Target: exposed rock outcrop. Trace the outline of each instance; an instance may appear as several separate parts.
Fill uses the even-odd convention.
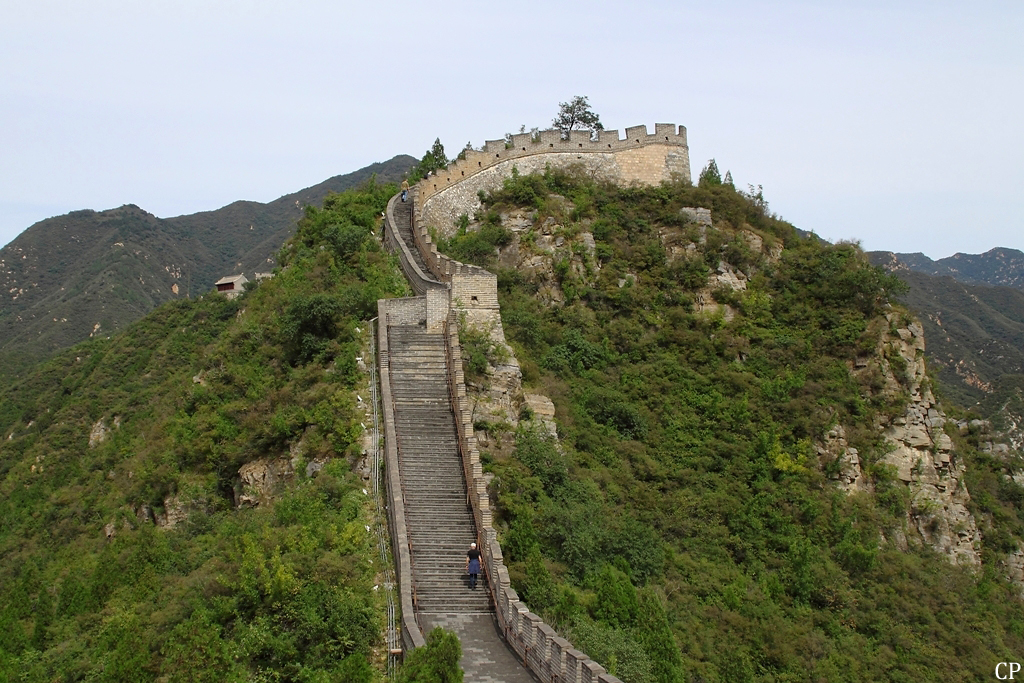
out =
[[[91,429],[89,439],[89,447],[93,448],[102,443],[106,440],[111,429],[102,418],[95,423]],[[113,418],[112,429],[119,429],[121,425],[121,417],[116,415]]]
[[[279,493],[284,485],[295,477],[295,464],[289,455],[276,458],[262,458],[243,465],[239,470],[239,481],[235,488],[235,504],[237,508],[252,507],[268,503],[275,495]]]
[[[164,498],[164,511],[153,516],[157,526],[163,529],[169,530],[188,520],[189,511],[192,506],[190,501],[183,500],[179,495]]]
[[[1016,551],[1006,556],[1000,563],[1004,570],[1006,578],[1016,587],[1021,598],[1024,599],[1024,545],[1019,544]]]
[[[555,407],[551,399],[546,396],[539,394],[523,394],[524,403],[529,410],[530,418],[536,423],[540,425],[542,429],[553,437],[557,437],[557,427],[555,421]]]
[[[870,491],[872,487],[862,468],[859,453],[856,448],[849,446],[844,427],[837,424],[826,434],[822,442],[816,446],[820,463],[835,463],[831,468],[830,478],[836,481],[839,487],[849,492],[856,491]]]
[[[885,317],[890,326],[881,336],[873,362],[854,363],[855,373],[870,372],[880,368],[884,385],[883,392],[894,398],[905,394],[909,399],[902,414],[878,424],[891,448],[879,461],[893,467],[898,481],[907,487],[910,502],[907,517],[908,530],[914,530],[921,541],[960,565],[980,567],[980,534],[976,521],[968,508],[970,497],[964,481],[964,464],[954,451],[952,439],[945,431],[947,417],[935,399],[927,379],[924,356],[925,344],[923,329],[916,320],[900,327],[901,313],[890,313]],[[842,435],[838,433],[827,437],[819,450],[842,456],[838,478],[840,486],[847,490],[869,490],[870,484],[866,479],[859,460],[842,441]]]
[[[89,447],[93,448],[106,440],[108,431],[108,428],[103,419],[99,419],[93,426],[90,432],[89,441]]]

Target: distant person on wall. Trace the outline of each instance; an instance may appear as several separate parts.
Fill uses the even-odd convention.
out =
[[[471,543],[470,549],[467,553],[466,568],[469,578],[470,588],[475,590],[478,576],[480,570],[480,557],[481,555],[476,543]]]
[[[410,187],[407,180],[403,180],[401,186],[401,200],[403,203],[407,201],[408,192]]]

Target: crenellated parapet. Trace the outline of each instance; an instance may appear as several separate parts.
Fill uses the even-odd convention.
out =
[[[530,156],[552,154],[614,154],[651,147],[673,147],[685,150],[688,158],[686,127],[660,123],[655,125],[655,131],[652,135],[644,125],[626,128],[625,137],[621,137],[618,130],[599,130],[595,139],[589,131],[571,130],[568,138],[564,138],[559,130],[543,130],[536,134],[530,133],[513,134],[511,144],[505,139],[486,141],[482,151],[471,149],[465,150],[463,159],[456,159],[447,167],[421,180],[418,184],[422,201],[426,202],[435,194],[493,166]],[[688,162],[685,169],[678,167],[674,171],[689,179]]]
[[[510,143],[504,139],[487,141],[482,151],[466,149],[463,158],[419,181],[415,188],[422,220],[444,237],[450,235],[459,216],[463,214],[472,215],[480,206],[478,194],[499,188],[515,167],[523,174],[544,170],[547,166],[560,168],[579,167],[595,176],[622,185],[639,184],[656,185],[665,181],[691,180],[686,129],[674,124],[656,124],[653,135],[644,125],[627,128],[623,138],[617,130],[599,131],[594,138],[589,131],[571,131],[566,139],[557,129],[512,135]]]

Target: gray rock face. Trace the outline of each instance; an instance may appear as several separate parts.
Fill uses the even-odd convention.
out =
[[[862,470],[860,458],[857,449],[849,446],[844,427],[836,424],[825,436],[822,443],[816,446],[820,461],[827,462],[838,460],[838,468],[831,477],[840,487],[848,492],[855,491],[871,491],[870,483]]]
[[[93,448],[106,440],[108,429],[103,419],[99,419],[93,426],[90,432],[89,441],[89,447]]]
[[[682,207],[679,212],[681,216],[687,219],[691,222],[700,226],[711,227],[712,224],[711,209],[692,207]]]
[[[188,517],[189,505],[178,496],[174,496],[164,499],[164,512],[155,516],[155,522],[158,527],[165,529],[173,529],[178,525],[186,521]]]
[[[1013,553],[1008,555],[1001,562],[1006,578],[1017,587],[1019,593],[1024,599],[1024,546],[1018,546],[1017,550]]]
[[[916,531],[921,541],[960,565],[979,567],[981,535],[975,519],[967,507],[970,497],[964,482],[964,464],[954,453],[952,440],[945,430],[947,419],[927,384],[924,357],[925,342],[922,327],[916,321],[882,335],[875,356],[881,367],[886,392],[895,397],[904,389],[909,390],[910,399],[903,414],[894,418],[888,426],[880,425],[892,449],[880,461],[895,468],[897,479],[907,487],[911,502],[907,517],[908,530]],[[860,468],[848,458],[842,464],[839,484],[848,491],[862,490],[867,486]],[[856,363],[854,372],[865,372],[870,364]],[[890,314],[886,316],[891,326],[897,314]],[[827,437],[823,448],[832,454]],[[897,357],[903,362],[894,362]]]

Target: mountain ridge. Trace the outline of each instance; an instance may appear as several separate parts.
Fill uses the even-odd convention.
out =
[[[936,262],[921,254],[898,254],[891,252],[868,252],[871,262],[900,277],[909,285],[909,291],[901,299],[922,320],[928,341],[927,353],[947,394],[960,405],[986,407],[990,402],[985,399],[1000,391],[1000,383],[1004,377],[1011,377],[1024,373],[1024,293],[1021,286],[1006,284],[1017,281],[1013,263],[1019,254],[1024,268],[1024,254],[1016,250],[999,248],[980,255],[960,254]],[[979,263],[1003,264],[1003,269],[980,270]],[[951,263],[970,264],[971,268],[952,271]]]
[[[382,182],[398,181],[416,161],[412,156],[399,155],[387,161],[375,163],[351,173],[340,175],[266,203],[241,200],[213,210],[162,219],[133,204],[102,211],[79,210],[37,222],[0,250],[0,356],[3,379],[55,351],[97,334],[105,335],[141,317],[166,300],[194,296],[208,290],[219,277],[231,273],[273,270],[276,252],[294,230],[307,205],[319,206],[327,195],[360,185],[374,176]]]
[[[1013,287],[1024,290],[1024,253],[1019,250],[1005,247],[996,247],[981,254],[971,254],[959,252],[949,257],[937,260],[932,259],[921,252],[907,253],[900,253],[888,251],[876,251],[868,252],[869,258],[877,265],[883,265],[892,271],[904,269],[939,276],[946,275],[965,283]]]

